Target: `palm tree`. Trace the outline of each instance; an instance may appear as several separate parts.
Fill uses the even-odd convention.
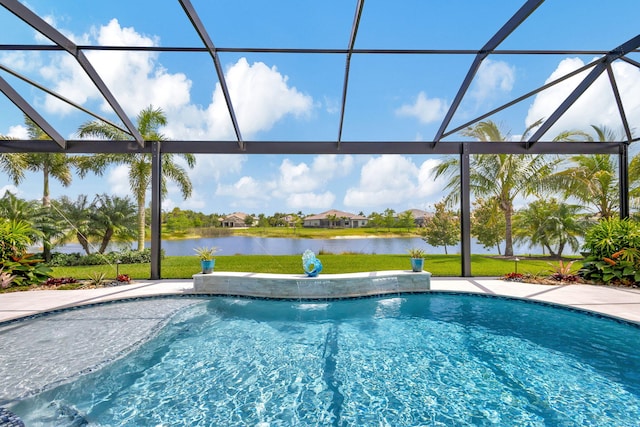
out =
[[[564,193],[565,197],[573,197],[585,205],[594,207],[597,215],[602,218],[610,218],[616,215],[618,211],[619,198],[617,166],[615,157],[607,154],[593,154],[591,155],[576,155],[569,158],[570,162],[574,165],[554,174],[552,178],[556,181],[555,186]],[[618,140],[618,136],[611,130],[605,127],[592,126],[596,134],[596,140],[601,142]],[[593,137],[588,134],[587,139],[593,141]]]
[[[54,178],[66,187],[71,184],[72,178],[71,165],[75,164],[75,157],[68,156],[63,153],[24,153],[24,160],[26,164],[26,169],[35,172],[41,171],[43,175],[43,192],[42,205],[46,207],[50,206],[50,195],[49,184],[50,178]],[[25,116],[25,122],[30,140],[46,140],[51,139],[40,127],[27,116]]]
[[[100,154],[84,158],[79,162],[80,175],[84,176],[88,170],[101,175],[109,164],[123,164],[129,166],[129,184],[137,204],[137,218],[138,232],[137,247],[139,251],[144,250],[146,218],[145,210],[146,200],[146,193],[151,183],[151,154],[141,153],[131,154]],[[137,117],[137,128],[139,132],[146,141],[162,141],[167,139],[160,131],[160,127],[166,125],[167,121],[165,114],[160,108],[155,109],[151,105],[141,111]],[[192,186],[185,169],[174,162],[174,154],[162,154],[162,166],[161,193],[162,197],[167,195],[166,180],[170,179],[178,184],[184,198],[188,198],[192,191]],[[81,137],[95,137],[110,140],[125,140],[130,139],[129,135],[118,129],[101,121],[92,121],[81,125],[78,132]],[[190,169],[195,165],[195,157],[192,153],[181,154]]]
[[[91,242],[95,236],[95,228],[91,224],[90,212],[91,206],[86,195],[79,195],[75,202],[65,196],[54,201],[53,205],[61,220],[68,224],[66,236],[61,240],[66,241],[76,239],[87,255],[91,253]]]
[[[517,212],[514,217],[514,234],[517,241],[529,243],[529,248],[539,245],[546,249],[552,257],[560,258],[567,244],[574,251],[579,250],[580,244],[578,239],[584,232],[588,223],[584,216],[578,215],[583,206],[563,203],[558,202],[554,197],[550,200],[542,199],[532,202],[525,208]]]
[[[470,189],[477,197],[496,198],[499,208],[503,212],[505,219],[505,256],[513,256],[513,246],[512,217],[514,213],[513,203],[516,197],[537,194],[547,189],[547,178],[551,173],[558,161],[556,157],[551,158],[539,155],[484,154],[471,156],[470,161]],[[461,190],[460,185],[458,157],[449,157],[434,169],[435,178],[442,176],[449,176],[449,181],[446,188],[452,190],[447,197],[449,203],[457,202]],[[483,121],[462,131],[462,135],[488,142],[510,140],[510,136],[503,134],[498,125],[491,121]],[[554,142],[572,140],[580,132],[563,132],[554,138]],[[538,120],[526,129],[521,138],[523,142],[532,130],[540,124],[542,120]]]
[[[24,171],[27,167],[24,153],[0,153],[0,171],[4,172],[13,182],[17,186],[24,178]],[[0,135],[0,140],[8,140],[12,138],[6,136]]]
[[[112,239],[131,241],[136,238],[136,234],[135,230],[131,225],[135,223],[136,215],[136,205],[127,197],[110,196],[105,194],[96,197],[93,206],[91,218],[91,223],[100,239],[99,253],[104,253]]]

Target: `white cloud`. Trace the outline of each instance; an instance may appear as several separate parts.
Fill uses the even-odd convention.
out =
[[[150,105],[162,108],[167,116],[169,125],[162,131],[171,139],[234,139],[235,136],[220,85],[216,84],[210,104],[204,107],[191,104],[192,81],[183,73],[172,73],[160,64],[158,52],[147,52],[88,51],[87,57],[129,116],[134,117],[141,110]],[[289,115],[299,118],[308,116],[313,108],[313,99],[288,84],[288,77],[278,72],[275,66],[270,67],[261,62],[250,63],[244,58],[240,58],[236,63],[229,66],[225,72],[226,81],[243,137],[250,138],[259,132],[271,129],[275,123]],[[111,112],[111,108],[103,99],[75,59],[68,55],[61,55],[39,68],[41,76],[52,83],[55,91],[79,104],[86,104],[92,101],[100,102],[102,111]],[[106,25],[94,28],[87,34],[67,36],[76,41],[94,42],[100,45],[110,45],[155,46],[159,44],[158,38],[142,35],[131,27],[122,27],[115,18]],[[73,108],[51,96],[46,96],[44,104],[47,111],[63,115],[69,113]],[[12,60],[18,65],[25,63],[25,58],[16,57]]]
[[[246,155],[210,154],[196,155],[196,163],[193,169],[187,169],[188,174],[193,183],[211,183],[211,180],[219,181],[223,176],[241,173],[244,164],[247,162],[248,158]],[[176,162],[180,159],[176,157]]]
[[[370,207],[379,205],[383,201],[390,206],[400,203],[410,197],[409,193],[415,193],[416,181],[419,171],[411,159],[400,155],[384,155],[372,158],[361,168],[360,179],[357,187],[348,188],[344,200],[344,205],[357,207],[364,206]]]
[[[118,165],[109,171],[107,177],[107,182],[110,187],[109,193],[113,195],[121,196],[123,197],[128,196],[133,198],[130,187],[129,182],[129,165]]]
[[[223,184],[218,184],[215,193],[216,196],[227,196],[232,198],[231,206],[247,209],[257,208],[266,204],[270,199],[270,192],[273,188],[273,183],[265,182],[257,180],[249,176],[244,176],[234,183],[229,185]]]
[[[397,115],[401,116],[416,117],[421,123],[426,124],[440,120],[445,116],[448,106],[445,100],[438,98],[428,98],[425,92],[421,91],[413,104],[406,104],[395,110]]]
[[[286,200],[286,205],[293,210],[301,210],[328,209],[332,207],[336,197],[332,192],[328,191],[322,193],[315,193],[311,192],[290,194]]]
[[[249,176],[242,176],[236,183],[229,185],[219,184],[215,192],[215,195],[224,196],[233,196],[234,198],[245,199],[261,199],[265,200],[269,198],[265,190],[265,184]]]
[[[29,51],[5,51],[0,54],[0,62],[12,69],[19,72],[28,72],[40,69],[42,65],[41,55],[37,52]]]
[[[314,156],[311,166],[303,162],[296,164],[285,158],[280,165],[277,185],[272,193],[273,197],[284,200],[288,208],[296,210],[303,209],[326,209],[331,208],[335,200],[334,193],[326,189],[330,184],[331,180],[343,177],[349,174],[353,168],[354,161],[352,156],[348,155],[341,156],[335,155]]]
[[[473,86],[470,92],[471,97],[475,98],[477,105],[494,96],[499,92],[507,93],[511,91],[515,82],[515,67],[511,66],[507,63],[503,61],[494,61],[489,59],[485,59],[480,66],[476,74]]]
[[[396,207],[401,206],[412,207],[425,206],[428,200],[442,191],[443,185],[442,181],[434,181],[431,175],[431,171],[440,161],[433,159],[428,159],[417,167],[411,158],[398,155],[383,155],[378,157],[371,158],[362,168],[358,185],[347,189],[343,204],[356,208],[366,207],[383,209],[389,207]]]
[[[313,106],[312,98],[299,92],[296,88],[288,86],[288,77],[280,74],[275,66],[269,67],[261,62],[256,62],[250,65],[245,58],[240,58],[237,63],[230,67],[226,73],[226,81],[234,108],[243,134],[253,135],[261,131],[269,130],[273,124],[288,114],[300,117],[307,115]],[[218,84],[216,92],[221,91]]]
[[[590,130],[589,125],[603,125],[616,130],[621,129],[621,120],[608,78],[607,73],[603,73],[580,98],[569,109],[550,130],[544,139],[550,139],[561,130]],[[590,69],[537,94],[529,109],[525,123],[527,127],[540,118],[548,118],[584,78]],[[636,67],[620,61],[612,63],[613,70],[628,120],[632,123],[640,121],[640,97],[630,95],[640,93],[640,70]],[[567,58],[561,61],[545,83],[552,81],[571,72],[585,64],[580,58]]]
[[[441,162],[439,159],[428,159],[421,164],[419,168],[417,180],[418,180],[417,197],[424,198],[432,198],[435,196],[442,196],[442,191],[446,184],[445,179],[441,177],[436,180],[434,180],[432,173],[434,168],[438,166]]]
[[[236,201],[234,205],[244,209],[265,206],[269,203],[278,204],[277,211],[315,210],[332,208],[336,198],[335,194],[328,188],[332,180],[342,178],[352,171],[354,163],[353,155],[323,155],[314,157],[310,162],[301,162],[297,163],[287,158],[283,159],[277,169],[277,175],[270,178],[258,178],[246,175],[238,179],[234,184],[219,184],[214,195],[231,197]]]
[[[20,192],[18,188],[16,186],[9,184],[10,185],[5,185],[1,187],[0,188],[0,197],[4,197],[8,191],[14,195],[18,196]]]
[[[353,156],[349,155],[344,155],[340,156],[336,155],[323,155],[321,156],[316,156],[313,161],[312,166],[312,170],[315,175],[324,176],[324,179],[335,177],[346,176],[352,171],[354,164]]]
[[[311,170],[306,163],[293,164],[289,159],[284,159],[280,167],[279,186],[283,192],[290,193],[304,192],[318,188],[323,183],[310,174]]]
[[[8,136],[12,138],[19,139],[29,139],[28,130],[25,126],[21,125],[17,125],[15,126],[11,126],[7,135]]]

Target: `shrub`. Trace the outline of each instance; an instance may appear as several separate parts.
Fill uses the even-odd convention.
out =
[[[32,254],[26,254],[22,256],[16,256],[9,260],[0,261],[0,269],[7,275],[14,276],[9,285],[12,286],[21,286],[38,285],[44,282],[51,277],[51,268],[44,264],[42,259]]]
[[[576,260],[565,263],[562,259],[556,264],[549,263],[551,266],[551,275],[550,277],[552,280],[564,282],[578,282],[579,278],[572,270],[572,266]]]
[[[607,283],[614,282],[625,284],[631,284],[640,282],[640,225],[636,222],[626,219],[611,218],[602,220],[588,230],[585,236],[584,250],[588,253],[579,272],[580,276],[588,280]]]
[[[78,283],[78,282],[75,278],[71,277],[53,278],[53,277],[46,280],[43,285],[48,286],[60,286],[62,285]]]
[[[118,283],[119,282],[126,283],[130,283],[131,280],[129,275],[127,274],[119,274],[116,279]]]
[[[104,254],[95,253],[87,255],[83,255],[79,253],[71,253],[67,254],[61,253],[57,253],[52,254],[52,258],[48,265],[53,266],[69,266],[92,265],[97,265],[114,264],[118,262],[125,264],[134,264],[149,263],[151,260],[151,250],[148,248],[141,251],[131,250],[127,250],[120,252],[111,252]]]

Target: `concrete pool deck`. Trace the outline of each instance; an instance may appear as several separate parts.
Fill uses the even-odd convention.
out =
[[[459,277],[449,278],[431,278],[431,291],[442,292],[459,292],[505,296],[558,304],[591,311],[627,320],[640,323],[640,289],[607,287],[586,285],[571,285],[555,286],[513,282],[509,282],[494,278],[463,278]],[[47,290],[9,293],[0,294],[0,322],[19,318],[57,309],[122,299],[164,295],[181,295],[194,293],[194,279],[166,279],[164,280],[141,280],[128,285],[95,289],[60,291],[56,290]]]

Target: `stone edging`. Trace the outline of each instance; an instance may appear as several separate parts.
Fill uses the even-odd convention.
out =
[[[193,275],[194,293],[203,293],[224,295],[247,296],[282,299],[302,298],[307,299],[324,299],[353,297],[394,293],[430,291],[431,272],[414,272],[401,270],[338,274],[322,274],[316,277],[311,277],[300,275],[230,272],[214,272],[210,274],[204,274],[200,273]]]

